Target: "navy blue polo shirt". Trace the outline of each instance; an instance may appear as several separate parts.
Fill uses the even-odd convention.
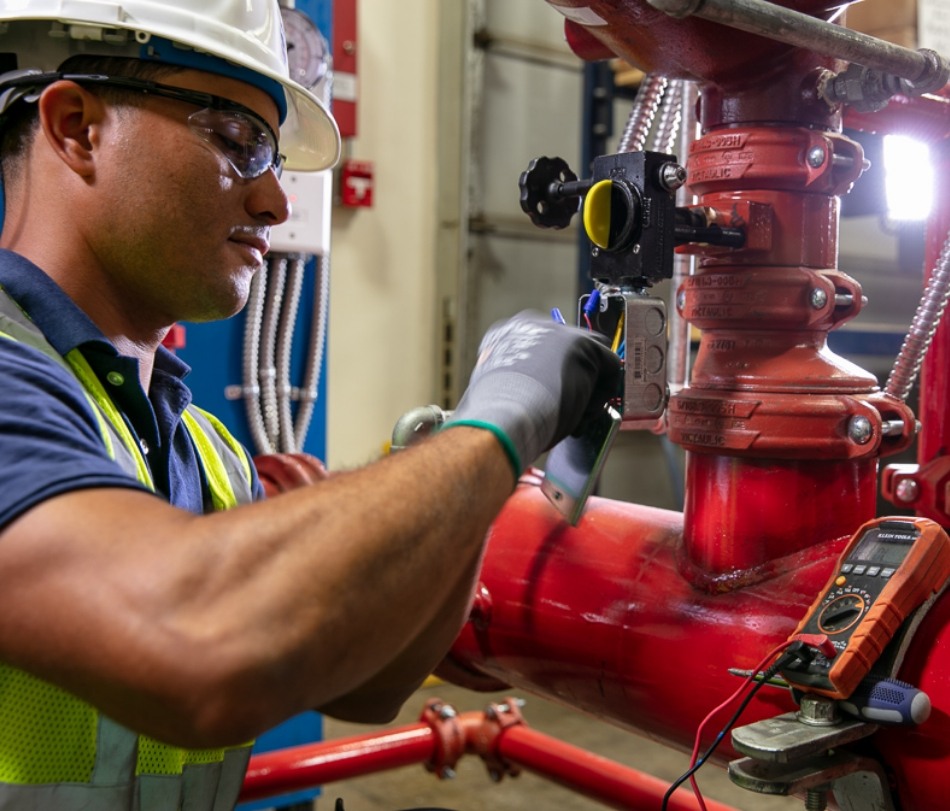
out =
[[[0,250],[0,285],[30,317],[52,346],[63,356],[78,346],[144,449],[157,492],[175,506],[197,513],[210,512],[210,495],[192,443],[181,422],[181,413],[191,401],[191,392],[182,380],[191,368],[163,347],[158,352],[148,395],[140,386],[137,360],[122,355],[52,279],[26,259],[10,251]],[[0,528],[41,501],[62,493],[88,487],[128,487],[147,490],[107,456],[97,418],[76,378],[37,349],[4,338],[0,342]],[[263,494],[259,482],[253,483],[256,498]]]

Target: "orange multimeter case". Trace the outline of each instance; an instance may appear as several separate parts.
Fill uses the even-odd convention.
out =
[[[784,677],[793,687],[835,698],[847,698],[868,673],[907,618],[933,594],[941,590],[950,576],[950,539],[939,525],[927,519],[910,517],[888,517],[873,520],[862,525],[846,546],[829,581],[790,638],[803,634],[825,634],[838,652],[830,659],[820,653],[810,662],[803,659],[782,670]]]

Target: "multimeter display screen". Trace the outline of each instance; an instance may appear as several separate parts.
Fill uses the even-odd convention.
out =
[[[849,557],[856,560],[898,567],[903,561],[908,553],[915,538],[913,535],[894,533],[881,533],[868,531],[853,552]],[[891,535],[887,540],[882,539],[881,534]]]

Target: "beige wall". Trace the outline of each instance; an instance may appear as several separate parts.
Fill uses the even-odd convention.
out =
[[[359,7],[359,79],[358,136],[350,142],[348,152],[355,159],[372,161],[375,168],[374,207],[350,210],[337,207],[333,211],[330,327],[328,350],[328,462],[332,470],[357,466],[380,456],[397,417],[412,407],[432,401],[436,214],[436,139],[438,20],[440,0],[361,0]]]

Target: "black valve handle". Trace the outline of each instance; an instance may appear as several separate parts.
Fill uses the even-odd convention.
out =
[[[565,160],[558,158],[539,157],[532,160],[519,178],[520,204],[522,209],[537,227],[560,229],[567,227],[580,207],[581,197],[590,187],[590,181],[579,181]]]

